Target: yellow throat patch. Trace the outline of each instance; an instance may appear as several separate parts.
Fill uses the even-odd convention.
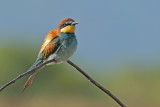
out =
[[[75,26],[71,25],[73,26],[67,26],[61,29],[61,32],[64,33],[74,33],[75,31]]]

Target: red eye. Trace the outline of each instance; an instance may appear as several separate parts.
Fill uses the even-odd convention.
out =
[[[66,25],[67,24],[63,24],[64,28]]]

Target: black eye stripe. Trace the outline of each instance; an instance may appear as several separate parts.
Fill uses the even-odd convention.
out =
[[[69,25],[71,25],[71,23],[65,23],[60,26],[61,29]]]
[[[64,26],[71,25],[69,22],[68,24],[64,24]]]

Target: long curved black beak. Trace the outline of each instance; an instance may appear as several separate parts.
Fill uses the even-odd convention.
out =
[[[75,25],[80,23],[78,22],[72,22],[71,26],[72,25]]]

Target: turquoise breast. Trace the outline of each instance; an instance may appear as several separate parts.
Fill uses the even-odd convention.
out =
[[[56,52],[56,53],[53,54],[53,56],[56,61],[56,63],[60,63],[64,61],[67,61],[70,56],[72,56],[75,51],[77,47],[77,40],[75,34],[65,33],[61,33],[60,36],[60,41],[59,42],[60,44]]]

